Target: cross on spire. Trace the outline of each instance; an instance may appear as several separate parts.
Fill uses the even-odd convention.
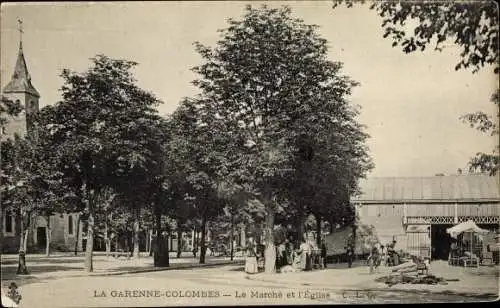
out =
[[[19,25],[18,29],[20,36],[20,47],[22,50],[22,34],[24,33],[22,25],[23,23],[21,19],[18,19],[18,23]]]

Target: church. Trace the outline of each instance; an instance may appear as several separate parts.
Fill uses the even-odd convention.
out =
[[[38,112],[39,108],[40,95],[33,84],[28,69],[21,39],[19,45],[18,54],[11,79],[2,90],[2,96],[7,99],[21,104],[24,108],[18,116],[9,118],[6,126],[1,128],[1,138],[12,138],[16,135],[23,137],[32,132],[31,124],[29,120],[31,114]],[[77,228],[82,228],[82,223],[77,223],[78,219],[78,214],[60,214],[47,217],[38,216],[31,219],[31,225],[28,231],[28,252],[45,252],[47,241],[50,239],[51,250],[68,251],[73,251],[76,247],[80,252],[82,249],[82,236],[79,236],[77,244]],[[21,221],[19,216],[2,207],[2,230],[3,234],[2,245],[2,252],[14,253],[19,251],[21,228]]]
[[[31,218],[28,230],[27,247],[28,253],[45,253],[48,241],[50,244],[50,251],[84,251],[86,244],[86,222],[81,221],[78,213],[61,213],[49,217],[39,216]],[[17,58],[11,79],[2,90],[2,97],[20,104],[24,108],[18,116],[9,118],[7,124],[1,128],[1,139],[12,138],[16,135],[23,137],[33,132],[29,116],[39,111],[40,94],[34,86],[29,73],[22,42],[21,36],[19,46]],[[21,218],[10,210],[2,208],[2,253],[17,253],[19,249],[21,232]],[[183,251],[192,251],[195,241],[199,242],[201,232],[181,232],[181,245]],[[151,247],[151,230],[144,230],[140,235],[140,251],[149,251]],[[104,251],[105,247],[103,234],[97,232],[94,241],[94,251]],[[177,232],[169,235],[169,251],[177,251]],[[118,247],[123,247],[123,243],[118,243],[118,238],[114,237],[116,241],[111,241],[112,251]],[[207,236],[209,242],[211,233],[209,229]],[[21,35],[23,29],[19,29]]]

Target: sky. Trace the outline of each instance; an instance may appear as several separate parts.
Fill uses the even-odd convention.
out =
[[[367,176],[433,176],[438,173],[455,174],[459,168],[466,171],[468,159],[478,152],[490,152],[498,142],[498,138],[478,132],[459,120],[460,115],[480,110],[494,115],[496,111],[489,98],[499,83],[490,66],[475,74],[470,71],[455,71],[454,67],[459,61],[459,49],[451,43],[440,53],[429,48],[422,52],[406,54],[399,49],[391,47],[392,41],[382,38],[381,18],[365,6],[331,9],[331,1],[266,2],[270,6],[289,5],[294,16],[303,19],[305,23],[320,25],[319,33],[329,42],[329,59],[344,63],[342,73],[361,83],[353,91],[350,102],[362,107],[358,121],[366,126],[366,132],[371,136],[367,143],[375,167]],[[1,83],[2,89],[10,80],[17,55],[19,42],[18,19],[23,21],[23,48],[33,85],[41,94],[40,107],[59,102],[62,80],[59,76],[64,67],[81,73],[91,65],[89,59],[98,54],[139,62],[134,71],[139,86],[154,93],[164,103],[157,109],[164,115],[173,112],[183,97],[195,95],[198,91],[191,83],[196,77],[191,68],[202,63],[201,57],[195,52],[193,43],[197,41],[213,47],[219,38],[217,30],[228,27],[227,18],[241,18],[247,1],[210,1],[206,2],[180,1],[175,2],[43,3],[3,3],[1,7]],[[252,2],[252,6],[258,6],[259,2]]]

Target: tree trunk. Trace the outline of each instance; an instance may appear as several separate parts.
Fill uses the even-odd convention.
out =
[[[133,254],[136,259],[138,259],[140,256],[139,245],[139,234],[140,230],[139,217],[140,216],[139,209],[135,209],[134,214],[134,233],[133,246],[134,244],[133,250]]]
[[[194,233],[193,250],[193,257],[196,258],[197,251],[198,247],[198,233],[196,227],[194,229]]]
[[[157,213],[155,219],[156,235],[153,241],[153,249],[154,267],[169,267],[169,260],[168,241],[163,234],[161,226],[161,214]]]
[[[180,258],[182,253],[182,230],[178,229],[177,232],[177,258]]]
[[[104,216],[104,235],[104,239],[106,247],[106,257],[108,258],[110,253],[111,247],[111,245],[109,237],[108,222],[107,211]]]
[[[28,274],[28,270],[26,264],[26,260],[25,258],[27,245],[26,242],[27,242],[27,238],[28,230],[25,230],[24,221],[22,217],[20,227],[21,228],[20,239],[19,253],[18,266],[16,273],[16,274],[23,275]]]
[[[276,269],[276,250],[274,242],[274,237],[273,233],[274,227],[275,212],[272,208],[268,208],[266,212],[266,223],[264,233],[265,231],[265,241],[266,243],[264,255],[265,269],[265,273],[274,273]]]
[[[24,251],[25,255],[27,252],[27,247],[28,237],[30,222],[30,214],[28,213],[24,215],[26,216],[20,218],[20,240],[19,251]]]
[[[246,241],[246,237],[245,224],[242,224],[241,227],[240,236],[240,240],[242,248],[246,248],[247,246]]]
[[[146,238],[145,239],[145,253],[146,251],[149,255],[150,248],[149,247],[150,242],[149,244],[149,230],[146,228],[144,232]]]
[[[3,223],[4,213],[4,209],[1,205],[1,201],[0,203],[0,254],[3,253]]]
[[[321,247],[321,217],[319,215],[315,215],[316,221],[316,240],[318,247]]]
[[[233,260],[234,252],[234,219],[232,213],[231,216],[231,224],[230,241],[230,258],[231,262]]]
[[[23,244],[23,250],[26,254],[27,253],[28,247],[28,240],[29,232],[29,228],[26,228],[25,230]]]
[[[19,254],[18,267],[16,273],[16,274],[21,275],[25,275],[29,273],[26,264],[25,253],[24,251],[20,251]]]
[[[267,273],[274,273],[276,269],[275,270],[276,254],[276,248],[274,242],[273,230],[274,228],[274,212],[268,212],[266,219],[266,223],[264,231],[264,239],[266,244],[264,253],[265,271]]]
[[[153,251],[152,247],[153,241],[153,230],[149,230],[149,238],[148,240],[149,244],[148,253],[149,251],[149,256],[153,256]]]
[[[207,221],[206,222],[206,217],[205,215],[202,219],[201,231],[200,248],[200,257],[199,262],[200,264],[204,264],[205,262],[206,244],[205,246],[206,231],[206,227]]]
[[[46,236],[46,256],[49,256],[50,254],[50,241],[51,237],[50,220],[50,216],[47,215],[46,220],[47,218]]]
[[[24,251],[24,221],[22,217],[22,215],[20,215],[20,220],[19,218],[20,224],[20,229],[19,246],[19,253],[23,251]]]
[[[78,250],[79,241],[80,231],[80,220],[81,214],[79,214],[77,218],[76,231],[76,239],[74,247],[74,252],[75,256],[77,256]]]
[[[89,211],[88,222],[86,247],[85,256],[84,267],[86,272],[92,272],[93,270],[93,252],[94,230],[94,212],[93,205],[89,204]]]
[[[295,240],[295,245],[299,246],[304,238],[305,229],[304,226],[304,221],[301,213],[300,212],[297,214],[297,218],[295,221],[295,227],[297,231],[297,237]]]

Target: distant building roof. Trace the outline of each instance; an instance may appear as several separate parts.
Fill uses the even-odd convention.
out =
[[[3,93],[28,93],[36,97],[40,97],[39,93],[34,87],[31,82],[31,78],[28,71],[25,59],[21,42],[19,46],[19,50],[17,59],[11,81],[3,88]]]
[[[362,179],[359,184],[361,194],[352,198],[353,202],[374,203],[400,203],[405,202],[409,203],[446,202],[500,202],[499,179],[497,176],[489,176],[481,174],[468,174],[466,175],[434,176],[432,177],[377,177]]]

